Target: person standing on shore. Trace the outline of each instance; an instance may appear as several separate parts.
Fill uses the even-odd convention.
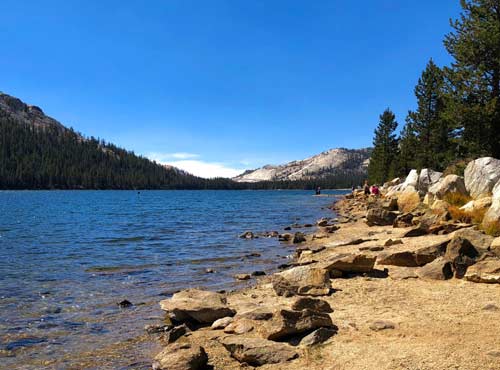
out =
[[[366,195],[370,195],[370,188],[367,180],[365,180],[364,187],[364,194]]]

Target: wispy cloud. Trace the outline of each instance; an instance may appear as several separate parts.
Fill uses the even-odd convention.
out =
[[[147,155],[147,157],[159,163],[173,166],[186,171],[194,175],[205,178],[224,177],[229,178],[234,177],[242,173],[246,169],[233,167],[223,163],[204,161],[200,159],[193,159],[201,157],[199,155],[190,153],[151,153]]]
[[[148,155],[149,158],[154,160],[158,162],[160,162],[173,159],[176,160],[183,160],[197,158],[200,156],[197,154],[184,152],[166,153],[153,152]]]

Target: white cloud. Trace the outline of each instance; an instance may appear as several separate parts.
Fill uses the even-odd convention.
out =
[[[184,152],[168,153],[163,153],[153,152],[148,155],[149,158],[158,162],[161,162],[173,159],[178,160],[185,160],[199,157],[199,155],[197,154]]]
[[[173,161],[165,162],[164,164],[171,165],[186,171],[197,176],[205,178],[224,177],[229,178],[234,177],[244,172],[244,170],[235,168],[229,167],[221,163],[213,162],[206,162],[199,160],[180,160],[178,161]]]
[[[200,155],[189,153],[184,153],[151,153],[147,155],[147,157],[159,163],[166,165],[170,165],[178,168],[200,177],[207,178],[221,177],[232,178],[242,173],[245,169],[231,167],[225,164],[217,162],[208,162],[192,158],[198,158]]]

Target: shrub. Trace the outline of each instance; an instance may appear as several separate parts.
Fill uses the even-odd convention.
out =
[[[461,210],[458,206],[452,205],[448,209],[452,219],[459,222],[477,224],[481,224],[482,221],[487,210],[485,209],[476,209],[472,211],[467,211]]]
[[[445,194],[444,198],[442,199],[444,200],[451,205],[454,206],[461,207],[473,199],[469,196],[458,192],[453,192],[451,193]]]
[[[443,177],[447,176],[448,175],[454,175],[463,176],[464,174],[465,169],[467,165],[471,160],[472,159],[461,159],[463,160],[458,160],[451,163],[443,172]]]
[[[488,225],[484,225],[480,228],[487,234],[496,237],[500,236],[500,223],[498,222],[494,222],[496,223],[489,223]]]

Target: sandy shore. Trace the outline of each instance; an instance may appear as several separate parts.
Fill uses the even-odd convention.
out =
[[[291,338],[284,339],[299,356],[295,359],[272,364],[263,364],[260,369],[377,369],[500,369],[500,285],[469,282],[465,279],[431,280],[416,278],[417,267],[375,266],[377,273],[349,274],[331,280],[331,293],[314,298],[328,302],[333,310],[329,315],[338,332],[323,343],[310,346],[296,345]],[[455,234],[403,237],[413,227],[397,228],[390,226],[367,226],[363,207],[353,207],[353,201],[343,200],[335,206],[340,218],[339,229],[332,233],[319,232],[307,236],[307,241],[298,245],[302,252],[296,263],[313,268],[342,253],[376,256],[384,252],[412,251],[451,240]],[[225,329],[214,330],[209,326],[198,328],[181,337],[178,342],[203,347],[208,355],[209,365],[216,369],[226,370],[254,368],[235,359],[223,344],[229,338],[262,338],[274,321],[246,319],[245,312],[274,312],[292,307],[298,296],[286,297],[277,295],[273,285],[274,276],[267,276],[259,279],[255,286],[227,294],[227,304],[237,313],[233,323],[237,323],[236,332]],[[388,239],[399,240],[401,244],[382,247]]]

